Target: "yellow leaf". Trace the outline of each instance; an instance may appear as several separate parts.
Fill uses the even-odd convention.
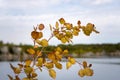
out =
[[[69,62],[66,63],[66,68],[68,69],[73,65]]]
[[[61,53],[62,51],[63,50],[59,47],[57,47],[56,50],[57,51]]]
[[[90,33],[89,29],[88,31],[86,27],[82,27],[82,29],[85,35],[90,36],[91,31]]]
[[[40,40],[42,41],[36,41],[37,43],[44,47],[47,47],[48,45],[48,41],[45,39]]]
[[[54,80],[56,77],[56,73],[54,69],[49,69],[49,74]]]
[[[89,30],[91,33],[94,28],[94,25],[92,23],[88,23],[86,26],[87,30]]]
[[[68,61],[72,64],[75,64],[76,62],[76,60],[74,58],[68,57]]]
[[[56,56],[61,54],[60,53],[59,51],[55,51],[55,54]]]
[[[59,34],[59,30],[54,30],[53,33],[56,37],[57,34]]]
[[[49,59],[54,61],[55,60],[55,56],[54,53],[49,53],[48,56]]]
[[[59,21],[61,24],[64,24],[65,22],[64,18],[60,18]]]
[[[62,36],[61,41],[62,43],[66,43],[68,41],[63,37]]]
[[[21,72],[20,68],[14,67],[11,63],[10,66],[14,72],[15,74],[19,74]]]
[[[21,69],[19,68],[15,68],[14,72],[17,74],[19,74],[21,71]]]
[[[87,66],[87,62],[85,61],[83,61],[83,67],[86,68]]]
[[[90,35],[92,32],[93,30],[94,32],[94,24],[90,23],[89,23],[85,26],[87,27],[83,26],[82,29],[85,35],[90,36]]]
[[[30,54],[35,54],[35,52],[32,48],[28,48],[30,49],[27,49],[27,52]]]
[[[53,63],[49,62],[51,63],[45,63],[45,66],[49,69],[50,69],[54,67]]]
[[[32,61],[30,60],[26,60],[25,62],[25,66],[30,66]]]
[[[78,36],[79,35],[79,31],[75,30],[73,30],[73,34],[74,36]]]
[[[42,38],[43,37],[43,33],[41,32],[39,32],[39,38],[38,39]]]
[[[59,23],[57,21],[55,25],[57,30],[58,28],[59,30]]]
[[[43,30],[44,28],[44,24],[39,24],[38,28],[39,30]]]
[[[93,70],[89,68],[85,68],[84,71],[85,69],[85,75],[88,76],[92,76],[93,74]]]
[[[37,73],[33,72],[32,74],[32,78],[33,78],[37,77]]]
[[[73,24],[67,23],[63,24],[66,26],[67,30],[71,30],[73,26],[71,25]]]
[[[31,67],[26,67],[24,70],[24,71],[26,74],[30,74],[33,70],[33,68]]]
[[[43,36],[42,32],[32,31],[31,34],[32,38],[36,40],[37,39],[41,38]]]
[[[57,52],[56,50],[55,55],[56,60],[61,60],[62,58],[62,56],[60,52],[58,50]]]
[[[28,78],[24,78],[21,80],[31,80]]]
[[[62,64],[61,64],[57,62],[55,64],[56,68],[61,69],[62,69]]]
[[[63,51],[63,54],[68,54],[69,51],[66,49]]]
[[[78,74],[80,77],[84,77],[85,75],[84,69],[80,69],[78,72]]]
[[[66,31],[66,35],[67,37],[72,39],[73,37],[72,32],[68,31]]]
[[[38,58],[38,61],[37,66],[41,66],[42,67],[43,62],[43,58]]]

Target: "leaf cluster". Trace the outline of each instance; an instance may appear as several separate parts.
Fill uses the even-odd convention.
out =
[[[61,70],[62,68],[63,67],[61,62],[63,58],[63,56],[66,57],[66,69],[68,69],[73,65],[77,63],[81,65],[79,66],[83,66],[84,69],[83,69],[78,72],[79,76],[83,77],[84,76],[92,76],[93,74],[93,70],[89,68],[91,67],[89,66],[87,66],[87,62],[83,62],[83,64],[76,61],[73,57],[68,55],[69,51],[70,50],[65,49],[61,49],[61,47],[57,47],[52,51],[45,51],[44,49],[49,45],[49,41],[54,37],[55,37],[63,43],[68,43],[72,42],[73,37],[79,35],[79,32],[83,31],[84,34],[88,36],[93,32],[99,33],[99,32],[95,30],[94,24],[90,23],[89,22],[86,26],[82,26],[80,21],[78,21],[76,26],[75,26],[71,23],[65,21],[64,18],[61,18],[56,22],[54,27],[50,25],[51,35],[47,40],[47,38],[43,38],[44,34],[43,31],[45,28],[44,24],[38,24],[35,28],[34,26],[32,33],[31,31],[31,36],[33,40],[34,46],[30,48],[27,49],[27,51],[31,57],[31,58],[22,62],[18,63],[18,67],[14,67],[11,63],[10,66],[13,71],[15,75],[15,77],[13,77],[9,75],[8,76],[10,80],[20,80],[19,74],[25,73],[25,77],[22,78],[22,80],[37,80],[38,73],[37,75],[36,70],[38,70],[43,71],[41,70],[46,69],[51,77],[54,79],[56,78],[56,71],[54,70],[55,66],[56,68]],[[42,47],[40,50],[39,47]]]

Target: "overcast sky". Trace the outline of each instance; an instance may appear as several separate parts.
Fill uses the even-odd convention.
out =
[[[43,31],[45,32],[44,37],[47,38],[50,36],[49,25],[49,24],[54,25],[57,20],[62,17],[65,18],[66,21],[76,24],[77,20],[81,20],[82,25],[84,25],[90,22],[95,24],[97,30],[100,31],[100,34],[98,34],[92,33],[90,37],[88,37],[80,33],[80,36],[74,38],[73,40],[74,44],[80,43],[84,44],[85,43],[89,44],[94,43],[116,43],[120,42],[120,0],[0,0],[0,40],[4,41],[4,43],[8,42],[11,43],[20,44],[18,43],[28,44],[32,44],[32,40],[30,34],[30,33],[33,29],[33,25],[35,26],[40,23],[44,23],[46,26],[45,30]],[[50,42],[50,44],[60,44],[60,41],[55,41],[57,40],[53,38]]]

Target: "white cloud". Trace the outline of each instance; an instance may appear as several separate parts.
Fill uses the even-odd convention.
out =
[[[69,2],[69,0],[64,1],[64,0],[1,0],[1,4],[5,3],[4,4],[4,7],[9,8],[23,8],[21,9],[26,8],[37,8],[48,7],[52,5],[52,6],[55,5],[61,4],[63,1],[65,2]]]
[[[112,3],[114,0],[82,0],[83,5],[84,4],[93,5],[100,5]]]
[[[33,25],[36,25],[40,23],[43,23],[47,25],[46,27],[45,34],[46,36],[44,37],[48,37],[48,34],[46,34],[50,32],[48,31],[49,27],[48,24],[54,25],[57,20],[62,17],[63,17],[69,22],[76,24],[76,21],[80,19],[82,23],[83,24],[85,25],[86,23],[91,22],[95,24],[97,28],[101,33],[100,35],[93,34],[91,37],[85,37],[82,35],[80,35],[80,37],[74,39],[74,42],[77,43],[92,43],[112,41],[112,40],[114,41],[119,42],[120,40],[118,33],[119,34],[120,34],[119,21],[120,21],[119,10],[117,10],[118,8],[116,10],[106,9],[102,9],[106,7],[101,6],[95,9],[92,8],[94,7],[89,7],[89,3],[91,5],[99,5],[104,4],[111,3],[112,0],[75,0],[77,1],[69,0],[18,0],[0,0],[0,9],[3,9],[3,11],[0,10],[4,15],[1,15],[0,18],[0,34],[4,34],[4,36],[0,36],[0,39],[3,40],[11,42],[20,43],[20,42],[27,43],[31,43],[32,41],[29,34],[31,31],[33,27]],[[17,8],[18,10],[21,9],[25,12],[25,15],[22,15],[21,11],[19,11],[19,15],[14,15]],[[58,41],[52,40],[52,42],[56,42],[53,44],[56,44],[60,42]],[[6,8],[7,14],[4,14],[4,8]],[[40,7],[41,12],[38,12],[37,12]],[[31,16],[29,13],[30,9],[31,11]],[[15,10],[11,11],[12,8],[14,8]],[[34,12],[32,11],[36,11],[35,14],[33,14]],[[119,39],[115,39],[117,36]],[[40,13],[42,12],[46,12],[44,13]],[[108,38],[108,39],[107,41],[106,38]],[[82,5],[82,6],[80,5],[81,3]],[[114,35],[113,36],[109,36],[112,35]],[[39,13],[41,14],[36,14]],[[64,8],[63,6],[64,4]],[[88,40],[89,38],[89,42]],[[85,5],[86,4],[88,5]],[[78,41],[79,40],[81,41]]]
[[[113,1],[111,0],[93,0],[91,1],[93,5],[98,5],[110,3]]]
[[[0,34],[5,34],[5,31],[2,29],[7,29],[7,32],[8,34],[4,36],[1,36],[1,39],[3,39],[7,41],[18,43],[21,42],[26,43],[30,43],[33,41],[30,38],[30,36],[28,36],[31,31],[33,27],[33,25],[36,25],[40,23],[44,23],[46,25],[45,36],[46,37],[48,38],[49,34],[48,36],[49,31],[49,27],[48,25],[50,24],[54,26],[55,22],[61,17],[63,17],[68,21],[73,23],[76,24],[77,20],[79,20],[80,19],[82,23],[83,24],[85,25],[86,23],[91,22],[95,24],[97,29],[101,32],[99,35],[93,34],[92,33],[91,37],[86,37],[82,35],[79,36],[81,37],[75,38],[74,39],[74,43],[92,43],[102,42],[115,41],[115,38],[120,35],[118,35],[120,31],[119,24],[120,18],[119,14],[115,15],[117,14],[113,15],[112,13],[107,15],[103,13],[103,14],[95,12],[94,11],[94,15],[93,12],[86,11],[88,12],[81,12],[66,13],[60,14],[56,13],[50,14],[45,14],[30,16],[0,16],[0,26],[3,26],[0,32]],[[55,39],[51,41],[56,43],[53,44],[57,44],[61,42],[58,41],[55,41]],[[105,41],[106,38],[111,39],[111,36],[108,35],[113,35],[114,33],[114,36],[112,36],[112,40],[107,40]],[[13,34],[17,34],[15,36],[15,39],[12,39]],[[76,41],[79,40],[81,41]],[[88,40],[89,38],[89,42]],[[13,32],[10,32],[11,31]],[[24,39],[21,39],[22,38]],[[10,40],[11,39],[13,40]]]

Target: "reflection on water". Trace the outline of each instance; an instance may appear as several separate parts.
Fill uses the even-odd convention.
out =
[[[111,58],[113,59],[76,59],[79,61],[87,60],[86,61],[93,64],[92,68],[94,69],[94,74],[95,72],[94,76],[90,77],[87,77],[81,78],[77,75],[78,73],[79,68],[80,70],[80,66],[76,64],[76,65],[73,66],[68,70],[65,69],[65,64],[66,66],[65,62],[61,63],[63,64],[63,69],[61,70],[56,69],[57,75],[57,76],[56,80],[119,80],[120,78],[119,73],[120,75],[120,59],[116,58],[118,59]],[[13,73],[9,66],[9,62],[0,62],[0,80],[8,80],[7,74],[9,74],[13,75]],[[39,79],[37,80],[52,80],[51,77],[49,77],[47,70],[43,69],[43,70],[41,73],[39,70],[37,71],[39,74]],[[17,64],[17,62],[12,62],[12,64]]]

